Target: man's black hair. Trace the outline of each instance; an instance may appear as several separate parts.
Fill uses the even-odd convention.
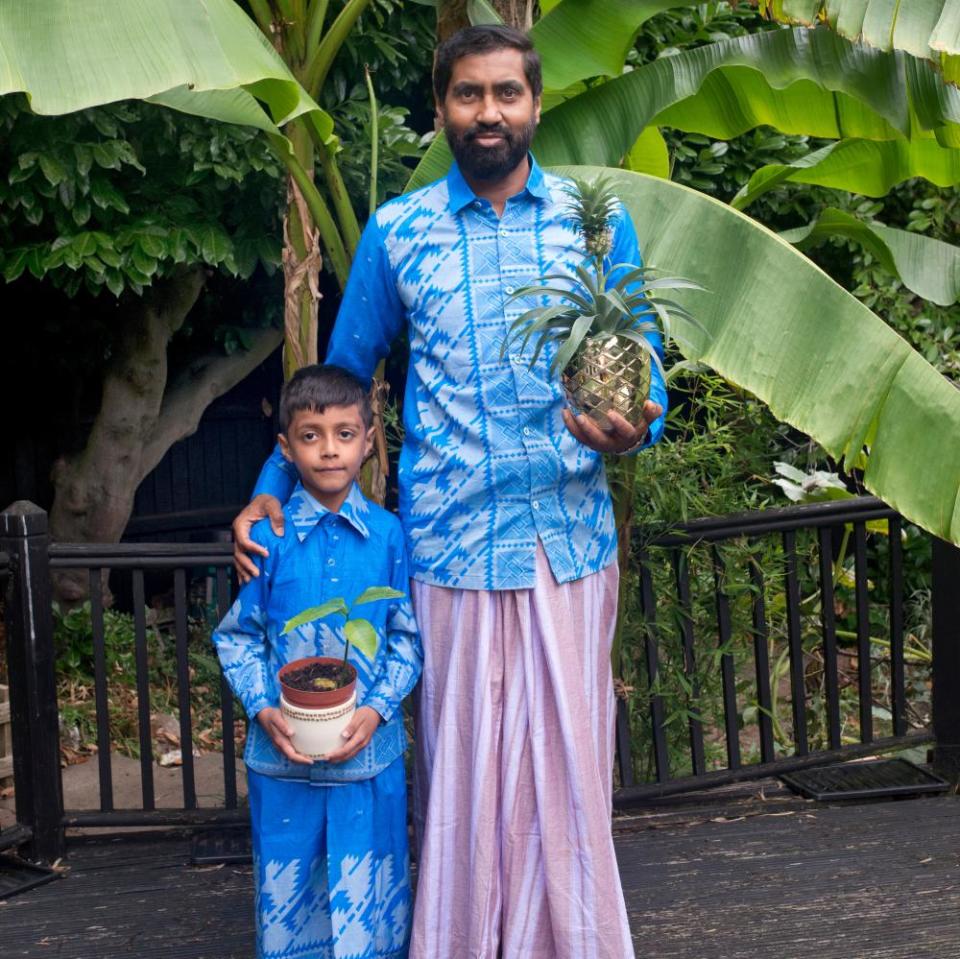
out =
[[[313,364],[298,370],[284,386],[281,395],[279,417],[281,432],[286,434],[295,413],[304,410],[311,410],[323,414],[328,406],[343,407],[356,405],[365,428],[370,429],[373,417],[369,394],[362,384],[352,373],[336,365]]]
[[[478,25],[461,29],[446,39],[437,49],[433,75],[434,92],[438,102],[443,103],[447,92],[455,63],[466,56],[480,55],[503,49],[516,49],[523,54],[524,73],[535,100],[542,94],[542,78],[540,58],[528,36],[520,30],[503,25]]]

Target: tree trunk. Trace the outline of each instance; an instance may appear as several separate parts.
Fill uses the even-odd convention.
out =
[[[438,5],[437,22],[437,34],[438,42],[442,42],[458,30],[470,25],[467,0],[444,0]],[[527,32],[531,28],[533,20],[533,0],[489,0],[490,4],[497,12],[505,24]]]
[[[118,542],[129,520],[137,487],[173,443],[194,431],[205,408],[267,357],[282,339],[279,331],[267,330],[257,335],[253,350],[231,356],[212,356],[195,360],[168,391],[167,347],[200,295],[204,280],[204,270],[198,266],[174,278],[157,283],[144,297],[137,301],[119,339],[104,377],[101,405],[84,448],[79,454],[59,459],[53,469],[54,499],[50,514],[51,536],[61,542]],[[68,571],[55,577],[55,598],[68,605],[81,602],[88,596],[89,580],[82,572]]]

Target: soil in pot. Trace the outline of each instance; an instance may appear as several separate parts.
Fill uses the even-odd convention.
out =
[[[326,662],[313,662],[292,671],[284,673],[282,679],[283,685],[291,689],[304,692],[319,692],[335,690],[349,684],[353,679],[353,670],[336,663]]]

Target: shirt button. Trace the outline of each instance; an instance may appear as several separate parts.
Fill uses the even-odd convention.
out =
[[[512,295],[514,292],[514,287],[512,286],[505,286],[505,291],[508,295]]]
[[[338,534],[334,534],[332,537],[332,538],[334,541],[338,541],[339,540],[339,536]]]
[[[498,232],[500,232],[500,236],[504,237],[508,236],[508,232],[506,229],[502,229]]]
[[[532,508],[535,510],[539,510],[540,506],[540,505],[539,501],[534,500],[532,503]]]
[[[528,436],[531,434],[531,430],[527,427],[524,427],[522,433],[523,431],[523,435]]]
[[[329,557],[327,561],[327,565],[330,566],[334,566],[335,564],[335,560],[333,557]]]

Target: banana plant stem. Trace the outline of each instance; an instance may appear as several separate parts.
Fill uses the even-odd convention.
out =
[[[378,161],[379,139],[378,116],[378,106],[369,66],[365,65],[364,69],[370,104],[371,130],[371,148],[370,181],[368,216],[372,218],[376,210],[378,190]]]
[[[315,149],[333,205],[339,225],[339,234],[351,262],[360,240],[360,227],[338,165],[333,148],[324,144],[313,127],[309,126],[310,133]]]
[[[299,187],[320,235],[328,260],[341,288],[345,288],[350,266],[350,259],[334,220],[326,203],[314,183],[298,160],[293,156],[282,138],[271,136],[270,141],[272,148]]]

